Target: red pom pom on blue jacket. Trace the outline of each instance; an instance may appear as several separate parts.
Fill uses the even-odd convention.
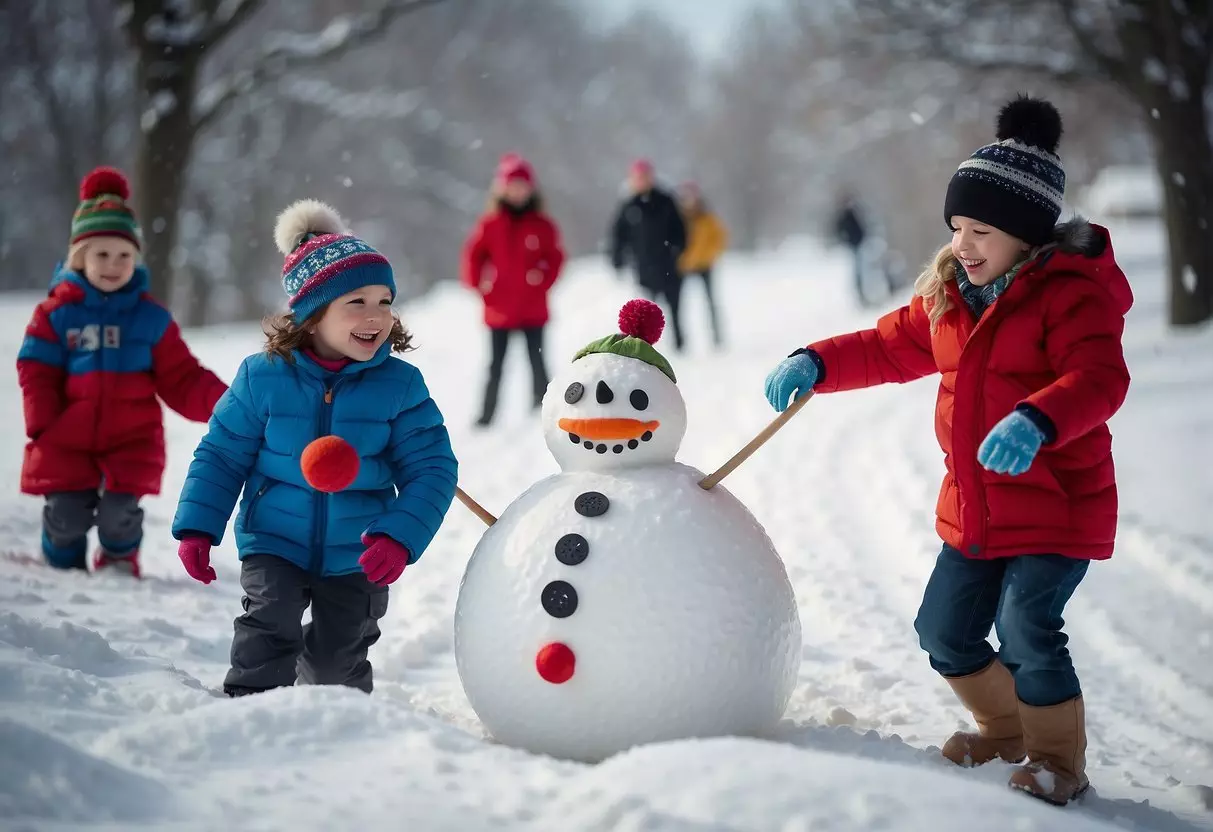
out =
[[[318,491],[333,493],[342,491],[350,486],[357,477],[360,467],[360,457],[352,445],[341,437],[329,434],[318,438],[306,446],[300,458],[301,471],[306,482]]]

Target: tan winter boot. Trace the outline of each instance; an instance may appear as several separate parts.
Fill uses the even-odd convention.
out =
[[[1017,769],[1009,779],[1010,787],[1057,805],[1063,805],[1081,795],[1090,786],[1085,771],[1086,736],[1084,702],[1081,696],[1050,707],[1033,707],[1020,702],[1019,707],[1029,762]]]
[[[958,765],[966,767],[981,765],[997,758],[1016,764],[1026,756],[1018,702],[1011,674],[1001,662],[996,659],[983,670],[961,677],[945,677],[961,702],[972,714],[978,726],[978,732],[957,732],[945,742],[941,750],[943,756]]]

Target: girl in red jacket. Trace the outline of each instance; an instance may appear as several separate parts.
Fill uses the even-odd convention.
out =
[[[1115,260],[1107,230],[1078,220],[1057,227],[1066,179],[1056,150],[1061,134],[1061,117],[1049,103],[1022,97],[1002,108],[995,142],[979,149],[954,173],[945,198],[945,219],[954,236],[919,278],[912,303],[881,318],[874,329],[823,340],[791,354],[767,379],[767,398],[780,411],[796,391],[834,392],[942,374],[934,423],[947,467],[937,505],[937,530],[944,542],[915,623],[921,645],[977,723],[976,733],[956,733],[942,747],[943,756],[960,765],[978,765],[997,758],[1022,765],[1011,774],[1010,786],[1062,805],[1086,790],[1084,704],[1062,626],[1064,607],[1092,561],[1111,557],[1117,521],[1117,498],[1108,421],[1126,397],[1129,381],[1120,338],[1133,294]],[[996,626],[1002,651],[996,653],[986,639]]]
[[[564,259],[558,227],[544,211],[531,166],[522,158],[511,154],[502,158],[492,186],[489,209],[469,235],[462,253],[461,283],[481,294],[484,304],[484,321],[490,331],[491,358],[481,414],[476,425],[487,426],[494,416],[506,350],[511,333],[520,332],[524,335],[531,366],[533,407],[538,409],[549,381],[542,355],[544,328],[549,319],[547,294],[559,276]]]
[[[138,262],[142,239],[134,214],[128,206],[129,188],[121,172],[102,167],[87,175],[81,184],[81,201],[73,217],[66,266],[57,269],[47,297],[34,310],[17,360],[28,440],[21,475],[22,492],[46,497],[41,550],[51,567],[86,570],[87,533],[96,524],[100,547],[93,564],[96,570],[116,567],[139,578],[138,551],[142,536],[141,496],[158,494],[166,458],[161,400],[188,419],[205,423],[226,386],[191,355],[170,313],[148,294],[148,273]]]

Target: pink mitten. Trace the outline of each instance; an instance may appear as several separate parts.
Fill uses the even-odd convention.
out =
[[[370,581],[381,586],[389,585],[400,577],[409,561],[410,555],[408,549],[390,537],[382,535],[369,535],[363,534],[361,542],[368,547],[359,559],[359,563]]]
[[[212,545],[208,538],[197,536],[187,536],[180,541],[178,552],[179,557],[190,577],[204,584],[208,584],[216,579],[216,573],[210,565],[210,550]]]

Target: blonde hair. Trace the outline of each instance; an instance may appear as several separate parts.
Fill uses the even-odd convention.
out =
[[[951,309],[952,303],[946,292],[947,281],[955,280],[957,261],[951,249],[951,243],[941,248],[920,274],[914,284],[914,292],[923,299],[930,323],[931,332],[934,332],[940,319]]]
[[[914,284],[914,292],[923,299],[930,323],[931,332],[935,331],[940,320],[952,307],[952,300],[947,296],[946,286],[949,281],[955,281],[959,264],[953,253],[950,242],[942,247],[919,275]],[[1045,245],[1032,247],[1015,263],[1011,270],[1012,278],[1024,264],[1051,248],[1055,247],[1057,243],[1050,243]]]
[[[80,272],[84,272],[84,256],[89,244],[105,235],[101,235],[81,240],[69,246],[67,256],[65,261],[68,269]],[[137,266],[141,261],[142,251],[136,245],[134,259]],[[108,237],[125,240],[126,238],[115,234]]]

